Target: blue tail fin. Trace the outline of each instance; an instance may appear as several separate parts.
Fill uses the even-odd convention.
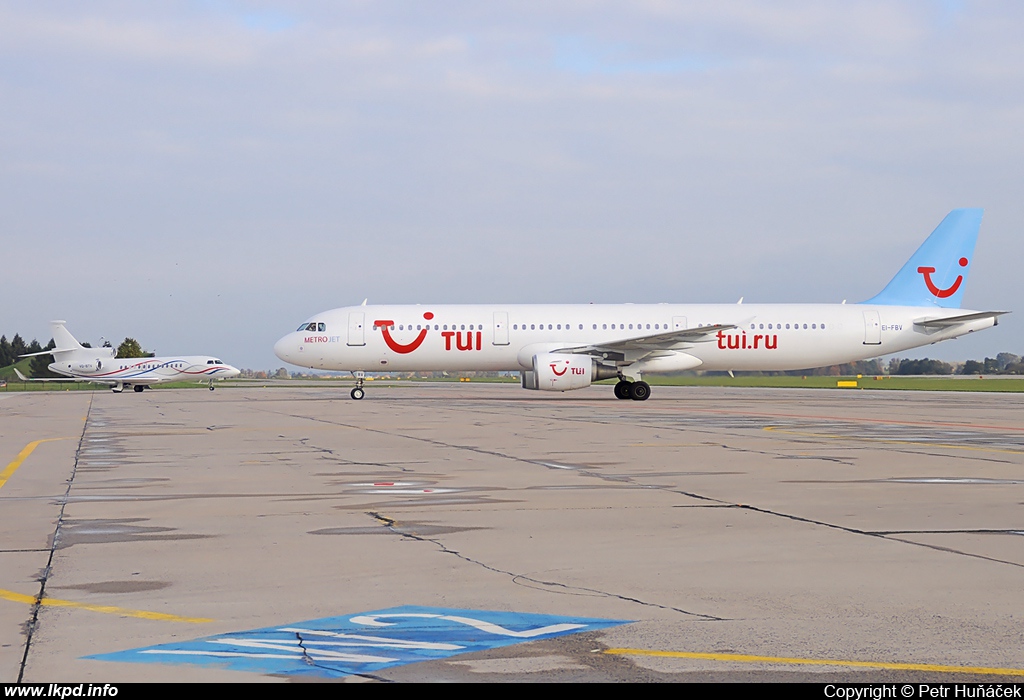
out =
[[[982,219],[983,209],[956,209],[949,213],[897,274],[880,293],[862,304],[914,306],[934,306],[946,308],[960,308],[962,296]]]

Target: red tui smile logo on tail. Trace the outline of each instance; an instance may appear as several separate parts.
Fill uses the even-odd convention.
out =
[[[937,270],[933,267],[921,266],[916,270],[923,275],[926,286],[933,295],[939,298],[947,298],[956,293],[963,281],[963,276],[959,274],[951,286],[945,289],[938,288],[931,279],[931,274]],[[969,260],[965,257],[961,257],[958,262],[961,267],[967,267]]]
[[[408,354],[418,349],[425,339],[430,326],[424,326],[420,331],[416,338],[409,344],[403,344],[399,343],[391,336],[390,331],[394,324],[394,320],[375,320],[374,325],[380,328],[385,342],[390,349],[395,352],[401,354]],[[428,321],[434,318],[433,313],[427,312],[423,314],[423,318]]]

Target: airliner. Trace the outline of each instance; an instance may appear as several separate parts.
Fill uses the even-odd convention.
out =
[[[618,399],[646,400],[652,391],[644,375],[690,370],[769,371],[805,369],[866,359],[931,344],[995,326],[1004,311],[970,311],[959,308],[982,219],[982,209],[957,209],[949,213],[883,290],[872,298],[857,304],[742,304],[684,304],[548,305],[425,305],[351,306],[318,313],[279,340],[273,350],[285,362],[307,368],[350,371],[357,380],[350,397],[362,400],[366,371],[519,371],[524,389],[561,392],[583,388],[603,379],[618,379],[613,392]]]
[[[52,355],[55,361],[47,366],[50,370],[68,378],[42,378],[30,379],[15,370],[22,381],[85,381],[109,385],[114,393],[120,393],[129,386],[139,393],[154,384],[178,381],[190,381],[209,382],[209,390],[214,390],[214,381],[239,376],[239,370],[211,356],[180,356],[116,359],[114,348],[87,348],[81,345],[65,327],[65,321],[51,321],[51,328],[56,348],[42,352],[27,354],[21,357]]]

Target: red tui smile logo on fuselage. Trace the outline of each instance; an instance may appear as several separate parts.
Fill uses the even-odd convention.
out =
[[[380,328],[385,342],[390,349],[395,352],[401,354],[408,354],[418,349],[425,339],[430,326],[424,326],[420,331],[416,338],[410,343],[404,344],[399,343],[391,336],[390,331],[394,324],[394,320],[375,320],[374,325]],[[430,312],[423,313],[423,318],[428,321],[434,318],[434,314]]]
[[[916,270],[923,275],[925,283],[929,291],[935,296],[939,298],[947,298],[956,293],[963,281],[963,276],[959,274],[951,286],[945,289],[938,288],[931,279],[931,274],[937,270],[933,267],[921,266]],[[965,257],[961,257],[958,262],[961,267],[967,267],[969,260]]]

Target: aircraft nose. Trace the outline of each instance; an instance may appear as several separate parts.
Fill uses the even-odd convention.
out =
[[[289,335],[280,339],[274,346],[274,354],[280,359],[286,362],[291,362],[291,353],[293,344]]]

